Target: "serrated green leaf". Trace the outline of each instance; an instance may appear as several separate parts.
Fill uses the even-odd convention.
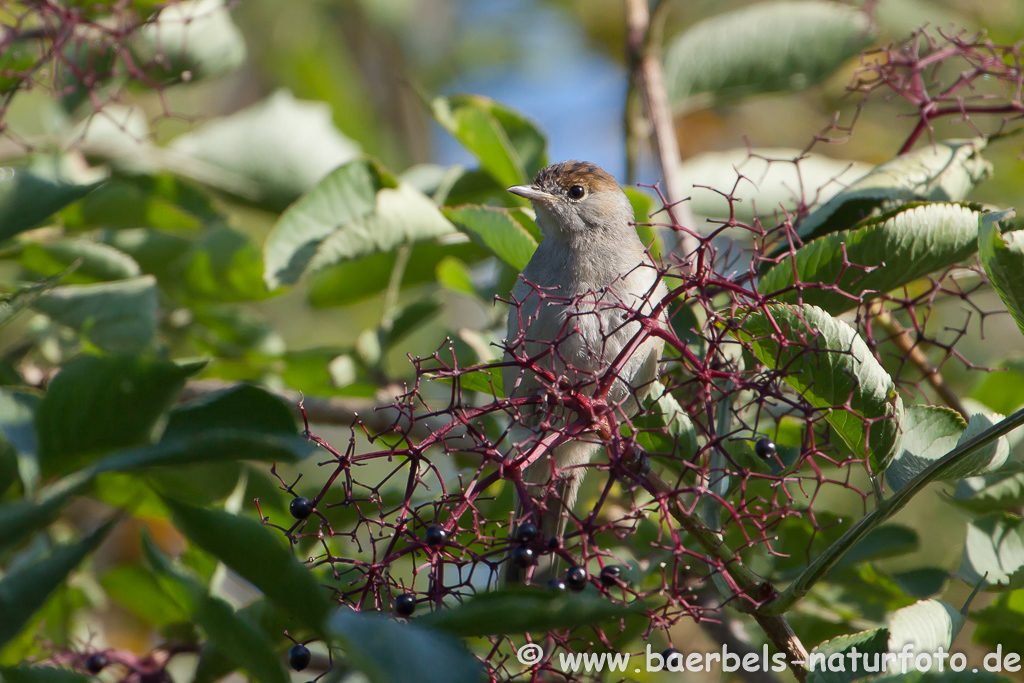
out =
[[[320,632],[323,628],[330,605],[326,592],[322,589],[313,573],[297,561],[275,536],[276,532],[254,520],[218,510],[201,509],[166,498],[164,502],[171,511],[175,526],[194,544],[219,560],[261,590],[267,598],[315,632]]]
[[[927,652],[932,653],[938,652],[940,648],[947,653],[966,620],[966,615],[948,603],[933,599],[923,600],[894,612],[889,623],[889,652],[901,652],[906,645],[911,645],[915,653]]]
[[[1014,215],[1013,210],[989,214],[982,218],[981,226],[978,237],[980,259],[989,279],[1020,329],[1024,333],[1024,231],[1015,231],[1001,235],[998,229],[998,222],[1007,220]]]
[[[303,276],[345,261],[391,250],[400,245],[452,234],[455,230],[430,199],[409,185],[400,183],[373,161],[357,160],[341,166],[330,173],[284,213],[269,234],[264,247],[265,281],[271,290],[282,284],[294,284]]]
[[[849,228],[870,215],[874,210],[913,201],[932,201],[952,203],[963,201],[975,187],[990,176],[992,165],[980,155],[987,143],[982,137],[971,140],[949,140],[926,146],[899,156],[878,166],[814,211],[798,225],[797,233],[803,241]]]
[[[849,654],[856,648],[858,656],[867,655],[869,666],[874,666],[874,657],[884,655],[887,651],[889,633],[887,628],[878,628],[838,637],[823,642],[810,651],[808,661],[808,683],[846,683],[865,676],[862,668],[857,673],[846,669]]]
[[[824,417],[857,456],[868,455],[875,474],[884,471],[899,446],[904,409],[902,400],[892,380],[854,329],[815,306],[774,304],[750,316],[742,322],[741,338],[750,342],[759,360],[770,368],[784,372],[781,378],[813,406],[827,411]],[[768,314],[780,328],[783,337],[778,338]]]
[[[483,673],[482,666],[463,644],[451,636],[418,626],[415,622],[402,624],[381,615],[355,612],[343,607],[330,619],[330,632],[339,641],[353,667],[365,674],[372,683],[393,683],[397,681],[416,681],[420,683],[478,683]]]
[[[758,93],[803,89],[823,80],[848,59],[859,53],[872,39],[872,26],[868,16],[852,7],[822,2],[771,2],[719,14],[696,24],[669,44],[664,57],[666,84],[674,109],[688,109]],[[731,46],[730,50],[721,50],[723,43]]]
[[[926,204],[903,207],[885,215],[863,221],[850,230],[831,233],[809,242],[768,270],[758,284],[758,291],[772,295],[774,300],[789,303],[801,302],[820,306],[836,316],[873,298],[966,259],[975,252],[980,212],[960,204]]]
[[[149,361],[130,357],[81,356],[67,363],[52,381],[37,411],[36,426],[39,442],[39,460],[42,470],[48,474],[70,471],[105,452],[116,448],[146,444],[152,439],[157,422],[187,378],[199,371],[204,364],[181,364]]]
[[[467,205],[459,207],[446,208],[442,210],[447,219],[477,242],[514,268],[521,271],[526,266],[537,247],[537,243],[529,233],[511,216],[507,210],[484,206]]]
[[[903,423],[903,439],[900,451],[886,470],[886,480],[893,491],[897,491],[918,474],[955,447],[963,434],[967,424],[957,412],[941,406],[915,405],[906,408]],[[948,480],[954,477],[943,478]]]
[[[463,637],[487,636],[549,631],[557,629],[570,629],[605,620],[625,617],[635,611],[596,595],[574,595],[532,587],[507,587],[500,590],[480,594],[454,608],[439,610],[416,620],[417,625],[445,631]]]
[[[982,583],[988,587],[1020,587],[1024,578],[1019,571],[1024,565],[1024,519],[1004,514],[994,514],[968,523],[967,533],[958,576],[971,585]]]
[[[116,522],[111,520],[77,542],[58,546],[46,557],[20,566],[6,573],[0,581],[0,648],[15,637],[32,616],[46,601],[47,597],[63,583],[68,575],[78,566],[85,557],[94,551],[105,538]]]
[[[546,141],[535,125],[517,112],[488,98],[477,95],[454,95],[436,98],[428,105],[435,119],[480,161],[481,167],[502,185],[509,186],[529,181],[546,164]]]
[[[154,277],[147,275],[137,278],[86,285],[73,285],[56,287],[42,294],[34,304],[34,308],[59,323],[80,331],[96,346],[111,353],[134,353],[144,350],[154,337],[159,320],[159,294]]]

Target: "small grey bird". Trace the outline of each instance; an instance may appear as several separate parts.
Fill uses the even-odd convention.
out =
[[[568,386],[591,396],[622,350],[641,330],[639,322],[626,322],[634,311],[649,314],[668,292],[634,227],[632,205],[613,177],[592,162],[566,161],[541,169],[531,185],[512,186],[509,191],[532,201],[538,226],[544,237],[513,290],[508,318],[505,358],[537,358],[538,367],[550,371],[563,387]],[[602,445],[592,432],[562,444],[524,470],[523,477],[531,497],[538,501],[539,519],[523,520],[523,505],[517,496],[515,525],[532,521],[545,538],[561,537],[585,472],[585,466]],[[608,404],[626,416],[633,416],[658,375],[664,340],[650,336],[624,361],[607,395]],[[532,451],[544,434],[546,427],[564,428],[578,418],[570,409],[552,405],[550,400],[523,412],[510,431],[508,456],[517,458]],[[511,364],[503,369],[503,383],[507,396],[550,395],[552,387],[537,373]],[[534,571],[534,581],[550,579],[557,565],[548,559]],[[522,581],[522,568],[510,563],[504,579],[508,582]],[[544,498],[550,487],[557,495]]]

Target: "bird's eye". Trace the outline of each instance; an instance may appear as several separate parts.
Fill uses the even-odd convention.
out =
[[[585,188],[580,185],[574,185],[569,188],[568,192],[568,196],[573,199],[580,199],[584,197],[586,193]]]

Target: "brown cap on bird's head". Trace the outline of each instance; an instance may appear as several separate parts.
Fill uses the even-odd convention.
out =
[[[539,171],[532,184],[508,187],[510,192],[531,200],[537,211],[538,224],[546,234],[567,236],[589,232],[599,228],[625,232],[632,218],[632,211],[629,201],[613,177],[597,165],[589,162],[571,160],[553,164]]]

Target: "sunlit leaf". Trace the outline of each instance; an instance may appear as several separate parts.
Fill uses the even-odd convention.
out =
[[[821,643],[811,650],[808,665],[809,672],[807,679],[809,683],[846,683],[866,675],[863,671],[856,674],[843,667],[829,665],[829,658],[833,658],[833,664],[839,660],[846,660],[848,655],[856,651],[858,656],[868,656],[869,666],[874,666],[874,656],[886,654],[889,635],[887,628],[876,628],[831,639]]]
[[[963,201],[975,187],[989,177],[993,166],[980,155],[987,143],[983,138],[970,140],[947,140],[939,143],[926,145],[881,164],[814,211],[798,227],[798,234],[804,242],[822,235],[849,228],[879,208],[884,210],[903,203],[915,201],[931,201],[953,203]]]
[[[1020,329],[1024,332],[1024,230],[1000,234],[997,223],[1011,218],[1014,214],[1012,210],[987,215],[983,217],[978,237],[980,255],[982,264],[991,282]]]
[[[142,273],[140,267],[130,256],[111,246],[84,239],[76,239],[42,243],[29,243],[23,248],[20,261],[26,269],[44,276],[52,276],[65,271],[74,263],[79,262],[75,270],[64,279],[67,284],[117,280],[139,277]]]
[[[893,491],[899,490],[917,475],[956,446],[967,425],[966,421],[955,411],[941,406],[914,405],[906,408],[903,423],[903,439],[900,451],[886,470],[886,480]]]
[[[666,83],[673,106],[680,110],[759,93],[806,88],[828,77],[844,62],[860,52],[872,39],[871,21],[867,15],[850,6],[818,2],[772,2],[747,7],[717,15],[696,24],[670,42],[664,57]],[[731,49],[720,49],[727,44]]]
[[[967,533],[958,576],[971,585],[982,584],[991,587],[1005,587],[1018,588],[1024,585],[1024,575],[1020,571],[1024,564],[1024,520],[1008,514],[993,514],[968,523]]]
[[[131,44],[134,57],[144,66],[149,65],[155,66],[153,76],[157,78],[175,77],[190,80],[219,75],[240,67],[245,62],[247,51],[243,35],[231,19],[230,13],[222,0],[187,0],[164,7],[154,21],[144,24],[141,31],[135,32]]]
[[[799,301],[820,306],[832,314],[839,314],[872,298],[964,260],[975,252],[980,212],[961,204],[925,204],[901,208],[885,215],[869,219],[848,230],[828,234],[813,240],[797,250],[794,256],[787,256],[765,273],[758,284],[758,291],[771,294],[774,300],[792,303]]]
[[[959,610],[948,603],[938,600],[923,600],[894,612],[889,623],[889,652],[901,652],[906,645],[911,645],[915,653],[927,652],[932,653],[938,652],[940,648],[948,653],[953,642],[965,623],[967,617]]]
[[[759,360],[770,368],[781,371],[783,379],[814,407],[826,410],[825,418],[857,456],[869,455],[873,472],[882,473],[899,446],[904,409],[902,401],[891,378],[852,327],[815,306],[775,304],[753,314],[743,321],[741,337],[750,341]],[[771,321],[779,326],[783,336],[778,336]]]
[[[325,103],[297,101],[288,91],[280,90],[264,101],[227,117],[216,119],[189,133],[175,139],[170,146],[174,152],[206,163],[235,176],[246,189],[242,196],[279,212],[341,164],[349,162],[359,154],[359,147],[339,132],[333,125],[329,108]]]
[[[373,161],[357,160],[337,168],[285,212],[270,233],[265,244],[265,282],[272,289],[282,284],[295,284],[302,276],[341,262],[393,249],[397,246],[452,234],[455,230],[430,199],[410,186],[399,182]]]
[[[457,227],[508,264],[520,271],[526,266],[537,247],[537,243],[533,238],[506,210],[483,206],[462,206],[443,209],[444,215]]]
[[[547,165],[545,150],[545,139],[534,124],[518,113],[488,98],[477,95],[454,95],[435,98],[430,104],[431,112],[436,120],[479,160],[483,169],[506,187],[528,181],[542,168]]]

